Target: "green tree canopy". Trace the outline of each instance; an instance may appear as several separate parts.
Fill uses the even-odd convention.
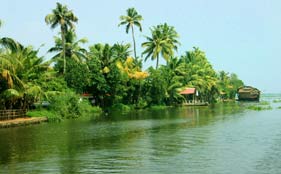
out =
[[[0,107],[12,109],[13,108],[25,108],[31,105],[34,101],[38,100],[43,96],[43,92],[39,84],[38,79],[45,73],[49,66],[49,64],[43,62],[43,58],[36,56],[39,50],[35,50],[31,47],[25,47],[15,52],[8,52],[4,54],[0,54],[0,80],[3,84],[1,83],[0,91],[0,95],[2,99],[1,102]]]

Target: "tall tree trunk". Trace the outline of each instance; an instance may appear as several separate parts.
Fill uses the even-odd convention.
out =
[[[136,50],[136,45],[135,41],[134,32],[133,26],[131,26],[132,32],[133,43],[134,49],[134,53],[135,59],[137,59]]]
[[[66,72],[66,64],[65,49],[66,49],[65,44],[65,32],[63,31],[65,31],[63,27],[61,27],[61,35],[63,50],[63,59],[64,63],[63,68],[63,74],[67,73]]]
[[[157,56],[156,66],[156,70],[158,68],[159,60],[159,53]]]

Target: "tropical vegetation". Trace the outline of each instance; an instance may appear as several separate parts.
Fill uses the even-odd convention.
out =
[[[141,54],[137,56],[134,32],[136,26],[142,31],[141,22],[144,18],[133,8],[129,8],[126,15],[120,17],[120,25],[126,25],[126,34],[131,30],[133,41],[133,52],[130,43],[117,43],[113,44],[103,43],[90,43],[89,49],[82,46],[87,42],[87,38],[77,39],[74,23],[79,20],[74,13],[65,5],[57,3],[55,8],[45,18],[46,23],[53,29],[59,26],[58,36],[54,36],[54,46],[47,51],[53,54],[52,58],[48,60],[44,57],[38,55],[39,50],[29,46],[24,46],[11,38],[4,37],[0,39],[0,109],[42,109],[42,102],[46,100],[49,104],[43,113],[57,119],[68,118],[74,118],[95,112],[99,112],[101,108],[105,109],[124,108],[142,109],[142,108],[180,104],[186,101],[185,97],[180,94],[182,90],[188,87],[196,88],[198,92],[198,100],[210,102],[235,98],[236,91],[243,83],[236,74],[230,74],[224,71],[216,71],[208,60],[207,55],[197,46],[181,55],[176,55],[177,50],[180,45],[179,36],[175,28],[166,23],[157,25],[150,28],[151,36],[145,36],[146,41],[140,44],[144,49]],[[145,62],[149,59],[156,60],[156,66],[144,70],[142,64],[144,60],[137,57],[143,57]],[[164,59],[166,64],[159,64],[160,57]]]

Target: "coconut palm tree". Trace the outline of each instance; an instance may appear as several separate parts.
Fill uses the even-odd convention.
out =
[[[173,50],[177,51],[177,46],[180,45],[179,41],[177,40],[179,37],[179,36],[174,27],[173,26],[169,26],[167,23],[163,23],[165,24],[160,25],[160,28],[162,31],[163,36],[162,36],[164,40],[168,40],[167,41],[173,48]]]
[[[114,57],[115,50],[114,52],[113,46],[112,46],[108,44],[96,44],[94,45],[89,47],[90,50],[89,55],[91,57],[93,57],[97,59],[101,65],[102,71],[105,75],[106,74],[110,72],[110,66],[117,60],[116,57],[115,55]]]
[[[218,92],[218,88],[217,84],[218,80],[216,73],[211,65],[208,61],[206,57],[204,52],[199,49],[194,47],[194,50],[187,53],[183,56],[181,58],[184,65],[186,73],[184,76],[184,82],[187,86],[191,87],[195,87],[200,94],[201,99],[202,99],[206,101],[211,101],[215,98],[214,97]]]
[[[163,75],[165,76],[167,84],[166,93],[167,95],[166,100],[167,104],[171,105],[172,104],[179,103],[185,100],[183,96],[181,95],[180,95],[179,91],[181,91],[184,86],[182,82],[185,74],[184,69],[183,69],[181,60],[176,57],[171,57],[169,62],[168,62],[166,66],[160,66],[162,67],[158,69],[161,70]]]
[[[134,8],[130,8],[128,9],[127,10],[127,15],[125,16],[120,16],[120,18],[121,22],[120,22],[119,26],[122,25],[126,25],[126,32],[128,35],[130,27],[131,29],[132,34],[134,49],[134,54],[135,58],[137,58],[136,51],[136,45],[134,33],[134,26],[138,27],[140,31],[142,31],[142,27],[140,21],[143,20],[142,16],[138,14],[138,13]]]
[[[4,47],[6,51],[16,52],[21,49],[23,48],[23,46],[13,39],[8,37],[2,37],[4,38],[0,38],[0,45],[3,49]],[[0,28],[1,28],[3,24],[2,20],[0,20]]]
[[[132,46],[129,44],[123,44],[117,43],[115,44],[114,44],[112,48],[114,53],[114,57],[117,59],[123,61],[121,62],[125,62],[129,56],[131,52],[130,47]]]
[[[72,30],[68,30],[65,36],[65,55],[66,57],[71,59],[78,63],[85,63],[85,59],[86,61],[88,59],[87,54],[87,50],[81,47],[80,48],[80,44],[84,44],[87,43],[87,39],[85,38],[84,38],[77,40],[77,38],[75,32]],[[55,37],[55,46],[49,49],[48,52],[51,53],[57,53],[57,54],[53,56],[52,60],[55,61],[59,61],[63,52],[63,47],[61,38],[57,37]]]
[[[175,27],[169,26],[165,23],[166,24],[161,24],[151,28],[152,37],[145,36],[148,41],[143,43],[141,47],[145,47],[145,49],[142,55],[146,54],[145,61],[146,61],[150,56],[152,60],[156,59],[156,69],[158,68],[159,60],[159,54],[161,54],[163,58],[167,61],[174,55],[174,51],[177,50],[177,45],[179,45],[179,43],[177,39],[179,37],[177,33],[174,28]]]
[[[0,38],[0,45],[4,48],[5,48],[6,51],[9,51],[15,53],[20,50],[23,49],[23,46],[13,39],[8,37],[2,37],[4,38]]]
[[[55,9],[53,9],[51,14],[48,14],[45,18],[45,23],[46,21],[47,25],[50,25],[52,29],[57,28],[55,27],[60,26],[61,39],[63,48],[62,56],[64,61],[64,69],[63,71],[65,74],[66,70],[66,49],[65,36],[69,28],[73,29],[74,27],[74,22],[77,22],[78,20],[78,19],[71,10],[68,9],[68,7],[59,3],[57,3],[57,5]]]
[[[42,93],[41,87],[37,85],[37,81],[42,74],[46,71],[49,65],[48,63],[43,63],[43,58],[37,56],[38,50],[35,50],[31,47],[26,47],[14,53],[10,52],[0,55],[0,78],[1,82],[0,91],[1,104],[5,105],[5,108],[11,108],[15,107],[19,108],[24,108],[26,107],[39,98]]]

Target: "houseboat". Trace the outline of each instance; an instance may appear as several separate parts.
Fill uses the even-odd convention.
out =
[[[260,95],[260,90],[258,90],[258,89],[251,86],[243,86],[239,88],[238,88],[237,92],[238,96],[238,100],[241,101],[259,101]]]

